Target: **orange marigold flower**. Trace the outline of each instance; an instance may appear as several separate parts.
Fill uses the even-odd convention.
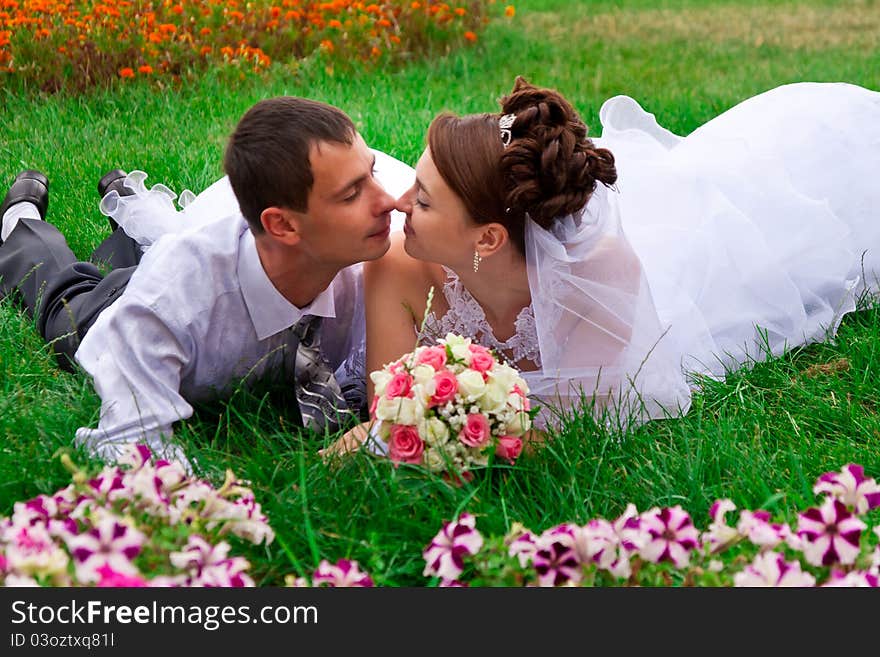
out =
[[[376,21],[376,24],[380,27],[384,27],[386,28],[391,26],[393,24],[388,20],[383,18]]]
[[[225,46],[220,49],[221,54],[225,56],[230,58],[234,55],[234,51],[231,47],[227,46]]]
[[[184,10],[182,5],[178,4],[171,7],[171,11],[177,15],[181,15],[182,14]]]
[[[120,69],[119,69],[118,73],[120,77],[125,78],[132,78],[136,75],[133,69],[129,67],[125,67]]]
[[[169,34],[177,32],[177,25],[169,23],[163,23],[165,24],[160,24],[158,28],[160,32]]]
[[[381,13],[381,11],[380,7],[376,4],[371,4],[366,7],[365,11],[368,13],[372,13],[377,14]]]
[[[328,52],[333,52],[334,48],[334,45],[332,41],[328,39],[324,39],[319,43],[321,48]]]
[[[474,32],[470,31],[466,31],[463,36],[467,40],[471,42],[476,42],[477,40],[477,36]]]
[[[272,18],[277,18],[280,16],[281,12],[281,8],[277,6],[272,6],[270,9],[270,14]]]
[[[332,19],[327,23],[328,27],[339,29],[342,29],[342,24],[339,20],[335,19]]]
[[[200,53],[203,57],[204,56],[210,53],[212,50],[211,46],[204,46],[200,49]]]
[[[505,9],[505,14],[507,17],[511,17],[515,16],[515,11],[516,13],[515,7],[511,5],[508,5]]]
[[[208,27],[204,27],[200,29],[200,35],[205,36],[211,34],[211,29]]]
[[[421,4],[419,2],[415,2],[415,1],[411,3],[411,9],[416,10],[420,9],[421,8]]]
[[[391,35],[389,38],[392,43],[399,44],[401,43],[401,38],[396,35]]]
[[[371,54],[373,57],[377,57],[381,55],[381,50],[377,47],[373,46],[371,50]]]
[[[464,16],[466,13],[466,9],[459,7],[454,10],[454,13],[459,16]]]
[[[288,11],[285,15],[286,20],[298,20],[301,16],[300,12],[292,10]]]
[[[245,16],[242,12],[236,10],[228,12],[228,16],[235,19],[239,20],[243,20]]]
[[[143,65],[138,68],[139,73],[148,75],[153,73],[153,69],[152,66],[148,65]]]

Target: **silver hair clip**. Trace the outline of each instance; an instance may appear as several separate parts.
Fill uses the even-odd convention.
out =
[[[512,136],[511,129],[516,119],[516,114],[511,113],[500,116],[498,123],[502,142],[504,147],[507,148],[511,142]]]

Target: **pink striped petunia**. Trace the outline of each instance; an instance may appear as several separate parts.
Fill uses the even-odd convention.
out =
[[[671,562],[678,568],[688,567],[690,559],[690,553],[698,546],[699,534],[687,512],[682,509],[680,505],[661,509],[655,508],[641,515],[642,528],[648,533],[648,540],[638,553],[646,560],[656,564],[665,561]]]
[[[820,507],[809,508],[798,516],[798,527],[797,534],[803,541],[803,552],[808,563],[817,566],[827,566],[840,563],[844,565],[853,564],[859,553],[861,533],[867,526],[851,512],[847,508],[842,502],[835,498],[827,497]]]
[[[475,528],[475,518],[471,514],[462,513],[456,521],[445,523],[443,527],[423,552],[423,557],[427,563],[423,572],[424,576],[437,576],[442,579],[451,580],[456,580],[463,570],[465,556],[476,554],[481,548],[483,544],[483,539],[481,535]]]
[[[331,564],[326,560],[321,561],[313,576],[312,581],[314,586],[325,585],[331,587],[373,587],[373,581],[369,575],[361,570],[357,561],[345,559],[339,559],[335,565]]]
[[[812,490],[816,494],[825,493],[839,500],[856,514],[861,515],[880,506],[880,485],[872,478],[865,477],[863,467],[855,464],[848,464],[842,468],[840,472],[829,472],[821,475]]]
[[[815,587],[815,579],[811,574],[803,572],[798,561],[786,562],[782,555],[773,551],[760,552],[754,559],[753,562],[742,571],[734,575],[734,586],[739,587]]]

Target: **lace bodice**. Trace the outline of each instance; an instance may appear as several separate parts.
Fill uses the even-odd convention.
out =
[[[524,307],[515,319],[515,333],[507,340],[502,342],[496,338],[486,318],[483,308],[464,286],[456,274],[450,269],[444,267],[447,277],[443,290],[449,309],[440,319],[431,311],[426,318],[424,330],[420,338],[420,344],[432,344],[450,332],[471,338],[474,342],[491,349],[511,365],[524,361],[529,361],[541,368],[541,361],[534,315],[531,305]]]

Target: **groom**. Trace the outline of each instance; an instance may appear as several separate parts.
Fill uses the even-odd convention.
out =
[[[196,228],[163,236],[141,257],[137,246],[121,249],[136,255],[104,277],[92,263],[78,262],[57,229],[44,220],[48,203],[48,180],[36,170],[20,173],[0,207],[3,222],[0,246],[0,297],[15,293],[62,361],[76,361],[90,374],[102,403],[98,428],[79,428],[75,441],[106,461],[116,461],[125,445],[144,441],[158,454],[188,463],[180,447],[171,441],[173,422],[192,416],[192,403],[231,394],[234,387],[277,375],[292,383],[305,427],[335,431],[344,420],[338,414],[349,407],[356,415],[365,399],[363,364],[364,326],[360,262],[381,257],[389,247],[390,214],[395,203],[374,175],[375,155],[364,142],[349,117],[337,108],[303,98],[279,97],[258,102],[241,119],[228,142],[223,165],[238,204]],[[123,230],[137,235],[138,207],[144,216],[160,192],[137,190],[122,171],[116,180],[103,180],[98,190],[118,194],[116,239]]]

